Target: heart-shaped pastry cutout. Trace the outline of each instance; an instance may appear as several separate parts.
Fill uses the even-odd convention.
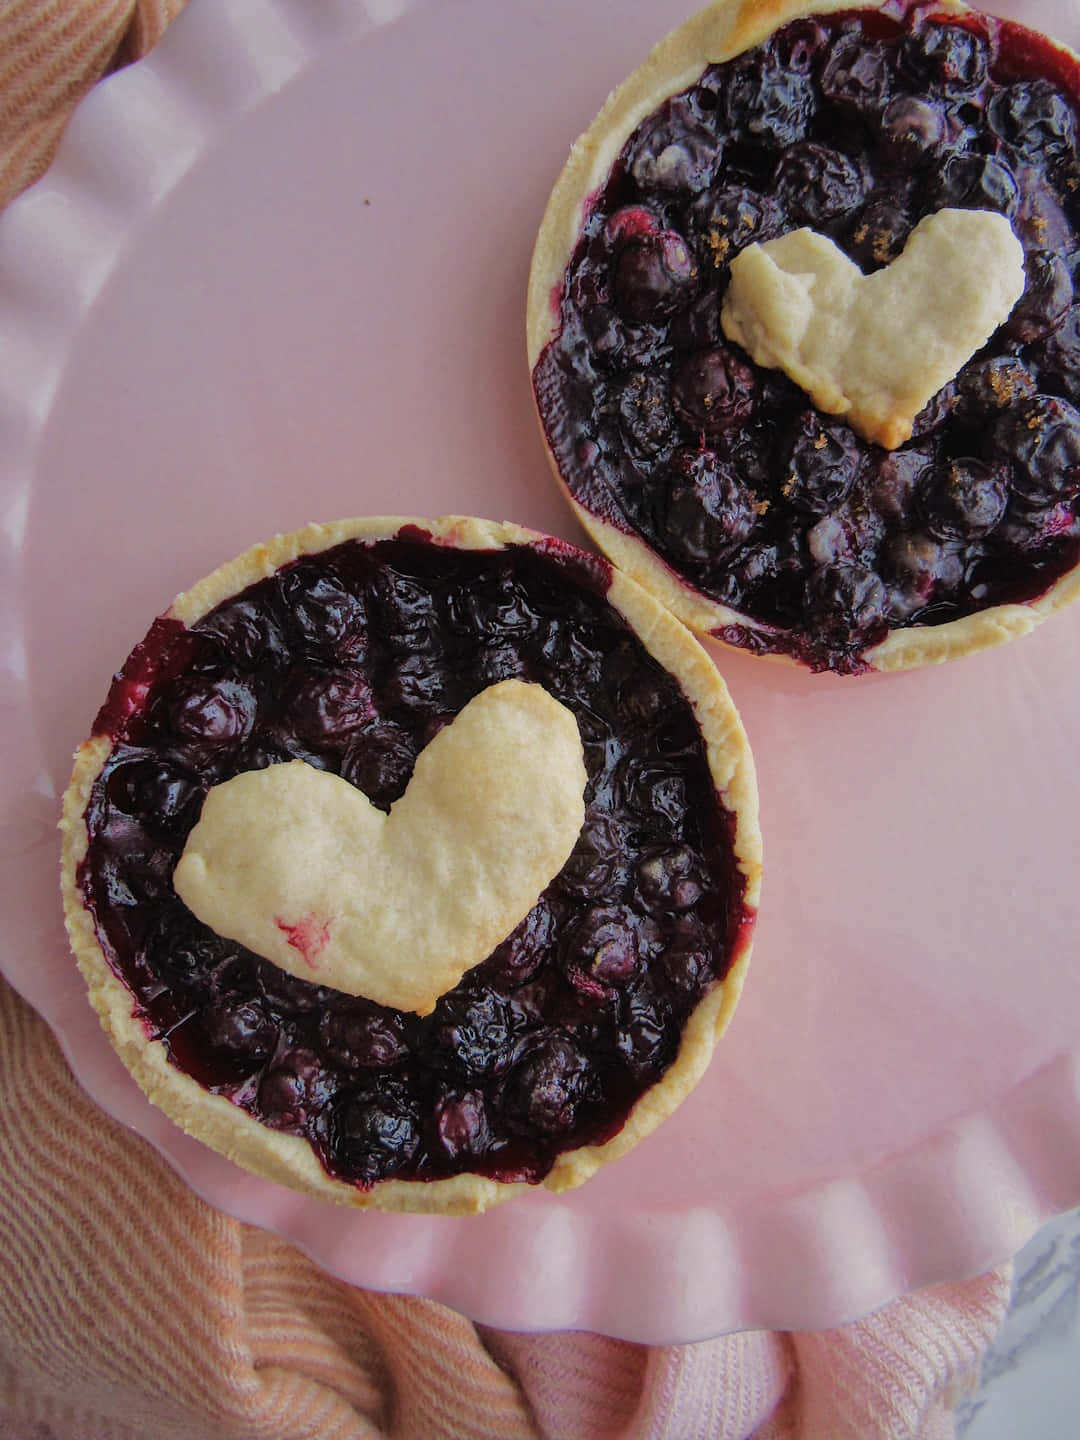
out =
[[[761,365],[784,370],[823,412],[842,415],[863,438],[892,449],[909,439],[915,417],[1006,319],[1025,288],[1024,252],[1006,217],[994,212],[946,209],[924,218],[914,229],[901,255],[887,268],[866,276],[830,239],[806,228],[748,247],[735,258],[722,312],[723,330]]]
[[[583,823],[586,770],[575,715],[539,685],[507,679],[480,693],[420,752],[407,790],[386,815],[346,780],[299,760],[241,774],[211,789],[174,873],[175,892],[205,924],[297,976],[392,1007],[424,1014],[522,920],[571,853]]]

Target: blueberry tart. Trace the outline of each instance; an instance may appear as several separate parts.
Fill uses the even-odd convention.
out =
[[[991,19],[954,2],[868,6],[788,0],[721,0],[671,34],[614,94],[575,146],[553,192],[536,242],[528,298],[528,352],[536,405],[552,467],[591,537],[619,567],[652,590],[689,625],[735,647],[845,674],[934,664],[1025,633],[1080,592],[1080,66],[1072,52],[1017,24]]]
[[[114,1046],[150,1099],[190,1133],[260,1176],[352,1206],[431,1213],[473,1213],[540,1183],[558,1191],[579,1184],[653,1130],[697,1083],[735,1006],[749,957],[761,876],[756,783],[747,739],[721,679],[695,638],[649,594],[597,556],[511,525],[455,517],[436,521],[358,520],[311,527],[253,548],[180,596],[129,655],[79,752],[64,803],[62,885],[69,934],[92,1001]]]

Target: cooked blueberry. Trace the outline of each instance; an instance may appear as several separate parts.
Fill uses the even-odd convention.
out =
[[[668,332],[669,338],[676,351],[711,349],[723,343],[724,337],[721,322],[721,296],[717,287],[711,287],[697,296],[671,319]]]
[[[670,315],[690,298],[697,276],[693,255],[682,236],[672,231],[662,231],[622,246],[615,263],[613,291],[616,306],[622,316],[633,322],[653,321]]]
[[[258,1089],[258,1104],[263,1122],[275,1128],[287,1131],[301,1130],[315,1111],[321,1108],[327,1097],[322,1068],[317,1055],[307,1048],[297,1048],[286,1052],[263,1076]]]
[[[848,216],[864,202],[865,179],[859,166],[844,153],[817,142],[807,142],[787,149],[778,162],[775,176],[776,192],[795,224],[821,230],[831,221]]]
[[[492,990],[484,990],[477,994],[452,992],[439,1000],[429,1025],[429,1043],[439,1064],[477,1080],[496,1074],[506,1066],[523,1027],[521,1012],[511,998]]]
[[[956,24],[929,22],[916,34],[904,40],[902,50],[902,63],[907,71],[932,93],[954,100],[973,95],[985,83],[989,61],[989,48],[983,35],[972,28]]]
[[[249,687],[239,682],[225,679],[209,680],[197,676],[179,684],[174,692],[169,709],[169,715],[173,730],[184,740],[216,746],[239,743],[249,735],[254,724],[257,707],[256,697]]]
[[[803,411],[797,418],[791,432],[784,456],[780,484],[781,494],[791,505],[806,512],[822,514],[832,509],[846,497],[857,477],[863,462],[863,453],[853,432],[844,424],[824,424],[815,411]]]
[[[772,196],[744,185],[728,183],[715,185],[696,200],[690,210],[689,227],[714,271],[725,272],[739,252],[751,244],[771,239],[782,231],[783,223],[780,208]]]
[[[302,650],[317,657],[325,655],[343,659],[354,652],[362,641],[364,614],[360,601],[338,581],[325,573],[315,564],[302,562],[285,572],[281,579],[281,589],[291,631]]]
[[[482,1158],[490,1148],[492,1137],[484,1094],[479,1090],[471,1090],[463,1093],[445,1092],[435,1106],[435,1126],[439,1147],[452,1159],[466,1157],[473,1159]]]
[[[1077,124],[1074,112],[1067,99],[1050,80],[1038,77],[1014,82],[1001,90],[992,100],[989,107],[990,120],[996,130],[1006,141],[1024,154],[1044,163],[1075,152],[1077,145]]]
[[[629,171],[639,188],[645,193],[698,191],[708,185],[716,169],[720,155],[720,147],[715,132],[702,124],[685,100],[674,99],[636,130],[629,152]]]
[[[338,1008],[325,1010],[319,1017],[319,1036],[328,1056],[334,1063],[351,1072],[392,1070],[407,1058],[408,1052],[404,1023],[401,1015],[358,999]]]
[[[1025,264],[1027,285],[1005,325],[1007,335],[1025,343],[1038,339],[1057,328],[1065,317],[1074,299],[1073,280],[1069,266],[1058,252],[1047,250],[1028,251]]]
[[[703,878],[699,860],[684,844],[647,852],[636,866],[636,891],[644,908],[655,916],[682,912],[691,909],[701,898],[704,892]]]
[[[813,630],[821,636],[841,646],[857,638],[863,641],[884,625],[887,600],[885,588],[879,575],[865,566],[849,564],[822,567],[812,573],[807,581],[806,598],[807,617]]]
[[[885,46],[870,41],[857,30],[837,37],[823,68],[820,80],[821,91],[828,100],[843,111],[862,116],[875,117],[880,114],[887,101],[890,85],[890,55]]]
[[[389,720],[379,719],[369,724],[349,742],[341,757],[338,773],[363,792],[372,803],[386,809],[404,792],[412,773],[417,753],[417,749],[407,732]]]
[[[752,146],[778,150],[792,145],[805,136],[814,108],[813,90],[808,73],[785,66],[777,54],[767,50],[742,56],[732,64],[727,73],[720,103],[726,125],[740,140]]]
[[[993,156],[953,151],[945,160],[922,194],[929,199],[925,214],[942,208],[981,209],[996,211],[1010,217],[1017,212],[1020,202],[1020,192],[1015,175],[1005,161]]]
[[[961,371],[957,378],[958,412],[966,423],[978,425],[994,414],[1034,395],[1037,388],[1035,379],[1024,363],[1014,356],[1003,355],[972,362]]]
[[[720,346],[688,355],[676,369],[672,385],[672,397],[676,411],[691,429],[707,435],[715,435],[747,418],[754,409],[758,386],[753,370],[728,347]]]
[[[863,208],[852,223],[847,248],[851,256],[865,273],[887,266],[902,252],[913,226],[913,219],[903,197],[893,195],[875,199]]]
[[[259,670],[287,663],[288,651],[274,606],[249,599],[239,598],[219,607],[197,624],[196,631],[217,641],[232,666],[245,670]]]
[[[297,734],[315,746],[339,739],[343,742],[370,722],[374,714],[372,694],[367,680],[357,671],[307,671],[294,677],[288,692],[288,714]]]
[[[538,1038],[524,1053],[507,1076],[502,1096],[503,1112],[508,1126],[517,1133],[545,1137],[564,1135],[573,1129],[579,1106],[586,1097],[588,1066],[584,1056],[569,1037],[557,1031],[552,1031]]]
[[[931,462],[931,453],[920,446],[882,453],[869,479],[868,496],[870,503],[884,521],[894,525],[904,523],[909,515],[919,477]]]
[[[204,1012],[203,1027],[207,1041],[215,1049],[255,1064],[269,1057],[277,1044],[278,1028],[257,1001],[243,1001],[236,1003],[218,1001]]]
[[[360,1182],[370,1184],[405,1169],[417,1155],[421,1144],[420,1109],[405,1087],[392,1081],[383,1081],[377,1088],[367,1088],[347,1093],[334,1103],[328,1133],[334,1159]]]
[[[924,517],[931,533],[943,539],[954,537],[968,539],[981,537],[991,532],[1004,515],[1008,497],[1009,470],[1002,464],[992,465],[970,457],[940,463],[929,472],[920,498]]]
[[[940,106],[914,95],[900,94],[890,100],[883,113],[881,123],[881,143],[891,163],[902,170],[913,170],[932,159],[946,138],[948,131],[945,115]]]
[[[107,792],[110,802],[120,810],[168,833],[186,833],[195,819],[202,797],[202,789],[191,774],[162,759],[150,756],[118,765],[108,773]]]
[[[563,943],[561,958],[568,977],[577,989],[588,995],[600,996],[626,981],[641,963],[642,934],[640,924],[634,912],[625,905],[594,906],[588,908],[566,933]]]
[[[885,547],[882,560],[883,571],[892,583],[889,600],[893,612],[907,619],[932,603],[951,596],[963,579],[963,560],[954,543],[937,539],[930,534],[916,531],[894,537]]]
[[[678,1044],[671,1026],[668,1003],[648,985],[642,983],[628,991],[621,997],[616,1039],[616,1048],[634,1079],[640,1083],[654,1081],[671,1064]]]
[[[1032,347],[1032,361],[1037,364],[1049,390],[1059,391],[1075,405],[1080,405],[1080,301],[1074,301],[1058,328]]]
[[[624,433],[631,446],[645,456],[655,457],[671,447],[677,436],[677,421],[673,411],[669,386],[665,378],[659,375],[639,372],[631,376],[619,394],[619,414]]]
[[[625,320],[612,306],[599,304],[584,313],[582,321],[594,355],[611,368],[617,370],[648,366],[658,362],[668,353],[670,347],[664,328],[648,323],[635,323]]]
[[[496,988],[510,990],[529,981],[540,967],[553,946],[558,924],[556,917],[546,901],[541,898],[525,918],[495,950],[484,964],[483,972],[485,980]]]
[[[727,555],[751,534],[757,517],[755,497],[731,471],[721,464],[713,451],[680,451],[673,459],[666,474],[664,490],[659,498],[663,527],[670,540],[685,557],[697,563],[711,563]]]
[[[630,840],[620,819],[600,811],[587,816],[581,833],[558,878],[559,888],[565,893],[583,898],[618,890],[627,878],[627,854]]]
[[[209,986],[211,975],[220,964],[234,953],[234,947],[203,925],[184,907],[178,903],[162,909],[150,928],[143,945],[143,957],[152,970],[167,984],[183,989]]]
[[[1014,468],[1013,488],[1017,494],[1033,504],[1045,505],[1080,494],[1080,411],[1069,402],[1052,396],[1037,395],[1003,412],[990,433],[990,454],[1012,461]]]

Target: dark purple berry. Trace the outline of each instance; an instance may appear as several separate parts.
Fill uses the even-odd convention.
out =
[[[288,700],[288,714],[296,733],[313,745],[327,744],[336,740],[343,741],[365,727],[374,717],[373,697],[367,680],[357,671],[309,671],[296,674],[289,689]]]
[[[917,531],[898,535],[886,544],[882,559],[883,572],[892,583],[889,596],[890,612],[899,618],[910,618],[929,605],[952,597],[963,578],[963,560],[954,543],[937,539],[929,534]]]
[[[599,998],[625,982],[637,969],[642,959],[642,932],[637,916],[625,905],[594,906],[588,908],[564,935],[561,956],[563,966],[572,984],[584,994]]]
[[[791,218],[793,228],[804,225],[821,231],[832,221],[846,217],[863,205],[866,181],[858,165],[844,153],[816,142],[808,142],[794,146],[783,153],[778,163],[775,178],[777,194]]]
[[[646,194],[696,192],[709,184],[717,167],[721,151],[715,132],[699,122],[690,105],[684,99],[674,98],[639,126],[630,143],[628,153],[629,172],[640,191]]]
[[[922,194],[930,200],[924,213],[931,213],[942,208],[978,209],[995,211],[1010,217],[1018,211],[1020,203],[1020,191],[1015,175],[1005,161],[994,156],[957,152],[949,154]]]
[[[327,1099],[321,1063],[313,1051],[298,1047],[285,1053],[279,1061],[265,1073],[259,1085],[258,1104],[263,1123],[280,1130],[300,1131]]]
[[[983,34],[972,28],[956,24],[929,22],[902,43],[902,63],[907,72],[925,89],[933,94],[956,100],[974,95],[985,82],[989,60],[989,47]]]
[[[254,1065],[269,1057],[277,1044],[278,1028],[257,1000],[235,1002],[219,1001],[208,1008],[203,1014],[203,1027],[206,1038],[211,1047]]]
[[[728,347],[721,346],[691,354],[676,369],[672,385],[672,397],[676,411],[691,430],[713,437],[746,420],[754,409],[758,388],[754,371]]]
[[[619,1020],[616,1033],[616,1049],[637,1083],[654,1082],[672,1062],[677,1046],[677,1038],[670,1024],[670,1011],[667,1002],[644,982],[621,996]]]
[[[890,85],[890,54],[884,45],[871,41],[856,30],[838,36],[822,69],[820,85],[823,96],[841,111],[858,116],[877,117],[887,103]]]
[[[215,639],[231,666],[244,670],[264,670],[287,663],[288,651],[282,631],[274,612],[268,604],[240,598],[229,602],[212,612],[195,627],[197,634]]]
[[[1075,152],[1078,142],[1076,117],[1068,100],[1049,79],[1039,77],[1020,81],[1007,86],[994,96],[989,107],[990,122],[1005,141],[1028,157],[1045,164]]]
[[[556,1031],[544,1034],[528,1047],[508,1075],[503,1090],[503,1111],[508,1127],[516,1133],[534,1137],[553,1137],[565,1135],[573,1129],[579,1107],[586,1097],[588,1066],[585,1057],[569,1037]]]
[[[772,196],[745,186],[729,183],[713,187],[699,197],[690,210],[689,227],[699,246],[699,252],[714,272],[725,275],[731,262],[740,251],[752,243],[761,243],[781,233],[783,226],[781,210]]]
[[[365,616],[360,601],[316,564],[302,562],[284,573],[281,579],[281,590],[290,630],[300,651],[317,658],[327,656],[342,660],[355,653],[362,643]]]
[[[920,446],[883,453],[871,475],[867,492],[870,505],[888,524],[897,525],[906,523],[911,511],[916,487],[923,472],[931,462],[931,452]]]
[[[811,573],[806,584],[806,611],[810,628],[827,643],[842,649],[856,641],[863,642],[885,624],[886,593],[880,575],[862,565],[849,564],[824,566]]]
[[[439,1065],[476,1081],[499,1073],[508,1063],[523,1026],[522,1014],[511,998],[490,989],[476,994],[452,992],[441,998],[431,1019],[428,1032],[429,1043]]]
[[[785,67],[776,53],[767,51],[745,54],[729,66],[720,100],[720,106],[726,128],[745,146],[776,152],[790,146],[804,138],[814,111],[814,95],[809,73]]]
[[[635,372],[621,390],[618,403],[621,426],[628,443],[643,456],[653,458],[660,455],[674,443],[678,433],[677,421],[672,406],[670,390],[667,380],[661,375]]]
[[[486,981],[495,988],[509,991],[529,981],[536,974],[553,947],[557,928],[556,917],[545,900],[539,900],[526,917],[496,949],[484,964],[483,974]]]
[[[1073,278],[1069,266],[1059,253],[1049,250],[1028,251],[1025,264],[1027,286],[1005,325],[1005,333],[1024,344],[1034,341],[1053,331],[1061,324],[1074,300]]]
[[[602,811],[588,815],[572,852],[559,875],[559,888],[565,893],[582,899],[589,898],[620,887],[627,877],[627,857],[630,841],[625,828],[619,819]]]
[[[945,116],[941,108],[930,101],[913,95],[901,94],[890,100],[882,115],[880,140],[889,161],[900,170],[908,171],[916,169],[932,160],[946,139],[948,130]]]
[[[685,558],[697,564],[710,564],[723,558],[750,536],[758,516],[755,496],[710,450],[678,452],[668,468],[658,502],[662,528],[667,542]]]
[[[123,812],[167,833],[185,835],[194,822],[202,797],[202,790],[192,775],[159,758],[147,757],[119,765],[109,773],[106,789],[110,803]]]
[[[704,892],[703,877],[699,860],[684,844],[646,853],[636,867],[636,891],[643,907],[654,916],[671,915],[689,910],[700,900]]]
[[[370,1184],[407,1169],[420,1150],[421,1130],[419,1109],[405,1087],[392,1081],[382,1081],[378,1087],[348,1092],[334,1103],[329,1126],[329,1139],[333,1156],[349,1175],[364,1183]]]
[[[851,257],[866,274],[887,266],[902,252],[913,227],[913,218],[903,199],[895,196],[887,196],[873,200],[864,207],[852,223],[847,248]]]
[[[328,1056],[334,1063],[351,1072],[370,1070],[386,1071],[396,1068],[407,1058],[408,1050],[403,1019],[398,1013],[358,1000],[340,1007],[324,1011],[319,1019],[320,1040]]]
[[[928,472],[920,497],[922,511],[930,533],[942,539],[975,539],[989,534],[1004,516],[1008,498],[1009,469],[1003,464],[992,465],[969,457],[941,463]]]
[[[669,316],[689,300],[696,282],[697,272],[692,253],[683,237],[674,231],[663,231],[626,244],[618,252],[613,275],[613,294],[616,307],[624,318],[635,323],[656,321]]]
[[[782,463],[780,493],[794,508],[810,513],[823,514],[839,505],[850,491],[860,471],[863,455],[856,437],[845,424],[824,424],[816,411],[806,410],[799,415],[793,427]]]
[[[444,1153],[452,1159],[464,1157],[475,1160],[483,1157],[490,1147],[492,1138],[484,1094],[477,1089],[460,1094],[446,1092],[436,1103],[434,1119],[438,1143]]]
[[[185,741],[215,746],[236,744],[247,738],[255,722],[257,703],[254,693],[240,682],[222,679],[208,680],[196,676],[177,685],[170,706],[170,720],[174,731]]]
[[[1043,506],[1080,494],[1080,411],[1068,401],[1056,397],[1037,395],[1001,414],[991,432],[990,455],[1012,461],[1014,467],[1013,490],[1032,505]]]
[[[1031,373],[1016,356],[1005,355],[972,362],[962,370],[957,378],[957,413],[967,425],[983,425],[995,414],[1033,396],[1037,388],[1035,380]]]

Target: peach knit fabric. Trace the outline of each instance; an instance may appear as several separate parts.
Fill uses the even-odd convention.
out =
[[[520,1440],[891,1440],[943,1440],[954,1433],[948,1397],[971,1379],[1008,1303],[1008,1269],[899,1300],[860,1324],[814,1334],[743,1333],[687,1346],[649,1348],[587,1334],[515,1335],[479,1327],[432,1301],[372,1294],[335,1281],[281,1240],[224,1217],[198,1200],[146,1144],[97,1111],[75,1083],[44,1023],[0,981],[0,1440]],[[102,75],[145,54],[183,6],[184,0],[0,0],[0,206],[46,169],[74,105]]]

